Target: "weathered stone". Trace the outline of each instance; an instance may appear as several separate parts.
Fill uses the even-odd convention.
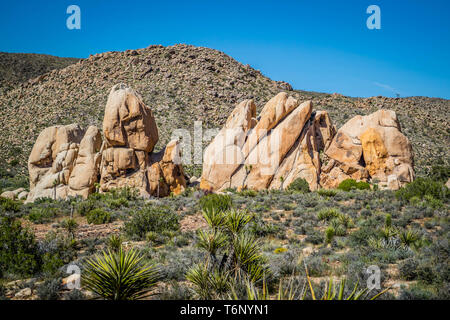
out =
[[[123,84],[118,84],[111,89],[106,106],[103,124],[103,130],[106,141],[110,146],[117,146],[128,147],[137,150],[151,152],[158,140],[158,132],[155,120],[151,109],[143,103],[142,98],[137,92]]]
[[[414,179],[412,147],[407,138],[401,132],[397,117],[394,111],[386,110],[381,110],[366,116],[357,116],[348,121],[337,133],[330,145],[325,152],[328,157],[333,160],[332,165],[322,166],[321,185],[327,188],[337,187],[341,181],[351,178],[357,180],[366,180],[370,178],[378,181],[392,189],[400,187]]]
[[[262,110],[259,122],[255,118],[255,108],[246,109],[248,102],[244,101],[237,106],[227,121],[226,125],[209,145],[205,154],[202,178],[200,188],[205,189],[219,191],[232,187],[239,189],[250,188],[248,189],[284,188],[297,178],[301,177],[307,179],[313,189],[317,189],[320,170],[320,163],[319,154],[322,149],[330,144],[335,132],[327,113],[323,112],[312,115],[312,103],[307,101],[299,105],[298,101],[284,93],[280,93],[269,101]],[[231,122],[233,118],[246,119],[241,121]],[[225,137],[225,128],[231,133]]]
[[[66,198],[68,194],[68,183],[70,175],[73,169],[78,152],[78,146],[85,132],[76,124],[64,126],[55,126],[44,129],[38,137],[29,158],[28,163],[30,178],[30,191],[26,202],[31,202],[39,198],[45,197],[56,198]]]
[[[12,191],[7,191],[3,192],[0,196],[0,197],[9,199],[14,200],[16,196],[14,192]]]
[[[79,195],[85,198],[94,191],[95,185],[99,171],[99,166],[101,158],[100,148],[102,144],[101,134],[97,127],[91,126],[87,129],[86,133],[80,143],[77,158],[69,179],[69,189],[68,196],[75,196]]]
[[[22,192],[18,194],[17,199],[22,200],[26,200],[28,196],[29,192],[27,191],[22,191]]]
[[[168,196],[172,191],[174,195],[178,195],[184,191],[186,187],[186,181],[181,163],[181,154],[179,140],[171,140],[164,150],[157,154],[153,154],[150,160],[152,164],[148,170],[147,173],[149,184],[150,194],[161,197],[162,196]]]

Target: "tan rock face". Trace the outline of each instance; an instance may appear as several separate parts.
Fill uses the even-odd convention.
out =
[[[80,143],[78,150],[78,155],[73,169],[70,175],[69,182],[69,187],[68,196],[75,196],[79,195],[85,198],[94,191],[94,186],[97,182],[99,171],[99,166],[101,158],[100,148],[102,144],[102,140],[100,132],[96,126],[91,126],[87,129],[86,133]]]
[[[348,121],[337,133],[330,145],[325,152],[331,162],[322,166],[322,173],[320,179],[322,187],[335,188],[344,180],[350,178],[357,180],[377,179],[381,186],[396,189],[413,180],[414,176],[412,147],[407,138],[401,132],[399,123],[394,111],[386,110],[380,110],[367,116],[357,116]]]
[[[312,104],[309,100],[299,105],[298,101],[284,93],[280,93],[269,101],[264,107],[257,122],[255,112],[256,108],[251,100],[240,102],[228,119],[226,124],[205,151],[202,177],[200,187],[204,189],[219,191],[229,187],[254,189],[279,188],[284,188],[297,178],[302,177],[307,179],[312,188],[317,188],[320,171],[320,165],[319,152],[325,145],[329,145],[335,132],[327,113],[323,112],[312,115]]]
[[[79,145],[85,132],[76,124],[64,126],[55,126],[44,129],[38,137],[29,158],[28,163],[30,178],[30,191],[26,202],[31,202],[38,198],[46,197],[55,198],[66,198],[68,194],[68,185],[70,176],[75,164],[78,153]]]
[[[181,154],[179,141],[175,140],[171,140],[164,150],[157,154],[152,155],[151,160],[153,163],[148,169],[147,174],[149,183],[150,195],[161,197],[169,195],[172,192],[177,195],[183,192],[186,186],[186,181],[181,163]]]
[[[110,146],[126,146],[135,150],[139,150],[151,152],[158,140],[158,132],[155,120],[151,109],[143,103],[141,96],[132,89],[123,84],[118,84],[113,87],[110,92],[105,110],[105,114],[103,124],[103,130],[106,141]]]

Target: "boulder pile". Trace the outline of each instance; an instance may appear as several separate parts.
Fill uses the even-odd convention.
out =
[[[351,178],[360,181],[371,181],[379,183],[382,188],[397,189],[414,178],[412,147],[408,140],[402,133],[395,112],[388,110],[380,110],[365,117],[357,116],[350,120],[337,133],[327,112],[323,111],[314,111],[311,100],[301,103],[283,91],[271,99],[264,107],[257,118],[254,100],[246,100],[238,104],[226,121],[226,124],[206,149],[204,154],[203,171],[200,186],[204,190],[222,191],[227,188],[248,189],[286,189],[295,179],[302,178],[308,182],[311,190],[322,188],[336,188],[343,180]]]
[[[99,129],[92,125],[85,131],[78,125],[54,126],[44,129],[38,137],[29,157],[28,164],[30,179],[30,191],[26,202],[31,202],[39,198],[46,197],[63,200],[69,196],[81,196],[85,198],[95,190],[97,182],[101,192],[126,186],[137,189],[142,196],[166,196],[173,192],[177,194],[184,190],[186,183],[180,160],[180,148],[177,140],[171,141],[164,150],[158,153],[152,153],[158,139],[158,130],[151,108],[144,104],[140,95],[124,84],[118,84],[111,89],[106,106],[103,124],[104,141]]]

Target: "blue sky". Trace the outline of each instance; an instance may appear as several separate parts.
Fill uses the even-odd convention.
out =
[[[42,53],[68,57],[85,57],[100,52],[142,48],[154,44],[169,45],[183,43],[209,47],[223,51],[244,64],[249,64],[270,78],[289,82],[296,89],[343,94],[353,96],[409,96],[424,96],[450,98],[450,0],[374,0],[298,1],[280,0],[276,1],[216,0],[166,1],[66,0],[23,0],[19,1],[2,1],[0,5],[0,51],[13,52]],[[67,7],[73,3],[81,8],[81,30],[70,30],[66,28]],[[381,30],[370,30],[366,27],[367,7],[374,4],[381,8]]]

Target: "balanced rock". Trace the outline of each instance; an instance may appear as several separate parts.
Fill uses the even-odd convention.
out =
[[[205,150],[202,176],[200,186],[203,189],[218,191],[231,187],[239,189],[247,188],[257,190],[271,188],[285,188],[293,181],[298,178],[306,178],[313,189],[317,188],[319,180],[320,170],[319,151],[329,145],[333,137],[335,130],[326,112],[313,113],[311,101],[307,101],[301,104],[295,99],[282,92],[274,97],[264,106],[258,119],[256,119],[256,107],[253,100],[246,100],[238,104],[227,120],[225,125],[219,133]]]
[[[158,132],[155,120],[151,109],[143,103],[142,98],[137,92],[123,84],[117,84],[111,90],[106,105],[103,126],[103,132],[108,146],[117,147],[124,147],[147,152],[151,152],[158,140]]]
[[[381,110],[366,116],[357,116],[348,121],[344,126],[340,128],[330,145],[324,152],[330,161],[322,166],[322,172],[320,178],[321,185],[326,188],[336,188],[344,179],[366,180],[379,181],[381,187],[386,187],[392,189],[397,189],[406,183],[411,182],[414,178],[412,147],[407,137],[402,134],[399,122],[394,111],[388,110]]]

